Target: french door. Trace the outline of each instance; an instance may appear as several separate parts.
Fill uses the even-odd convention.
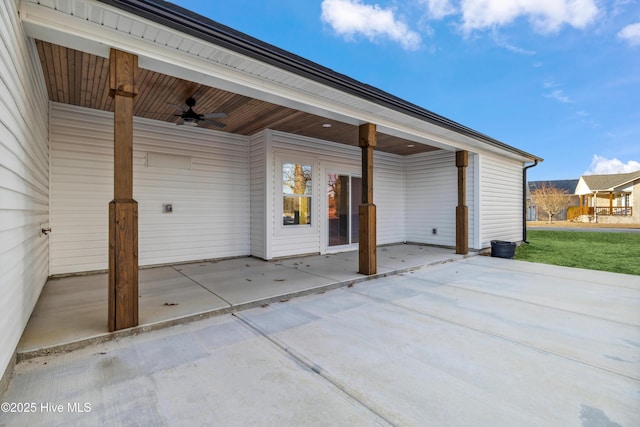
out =
[[[358,227],[359,219],[358,210],[361,203],[361,191],[362,185],[361,178],[348,174],[332,173],[328,173],[327,177],[328,223],[328,247],[352,245],[351,244],[358,243],[359,233]]]

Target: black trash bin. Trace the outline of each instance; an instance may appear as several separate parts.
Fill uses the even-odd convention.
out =
[[[507,241],[491,240],[491,257],[497,257],[511,259],[514,257],[515,253],[516,243]]]

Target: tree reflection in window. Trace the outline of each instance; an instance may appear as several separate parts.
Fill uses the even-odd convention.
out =
[[[283,197],[283,225],[311,225],[312,180],[312,166],[308,165],[291,163],[283,163],[282,169]]]

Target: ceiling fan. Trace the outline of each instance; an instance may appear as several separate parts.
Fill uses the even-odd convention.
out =
[[[193,108],[196,104],[196,100],[192,97],[188,97],[185,103],[189,109],[185,109],[175,104],[171,104],[182,112],[174,115],[181,118],[177,125],[197,126],[201,123],[206,124],[210,124],[222,128],[226,126],[225,124],[211,119],[218,119],[227,117],[227,114],[223,112],[216,112],[204,114],[199,114],[194,111]]]

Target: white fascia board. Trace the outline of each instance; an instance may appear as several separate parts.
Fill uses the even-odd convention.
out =
[[[489,151],[526,162],[528,159],[511,152],[425,121],[382,106],[266,64],[260,63],[272,73],[288,75],[292,79],[304,84],[305,91],[269,80],[262,76],[250,74],[187,52],[105,26],[87,19],[29,1],[23,1],[21,9],[21,16],[28,36],[107,58],[111,47],[138,55],[139,67],[213,87],[354,125],[369,123],[376,124],[380,132],[448,150]],[[90,0],[85,0],[85,4],[143,24],[170,33],[174,36],[235,57],[242,61],[257,62],[251,58],[194,37],[176,31],[114,7]],[[351,105],[331,99],[332,93],[350,101]]]

